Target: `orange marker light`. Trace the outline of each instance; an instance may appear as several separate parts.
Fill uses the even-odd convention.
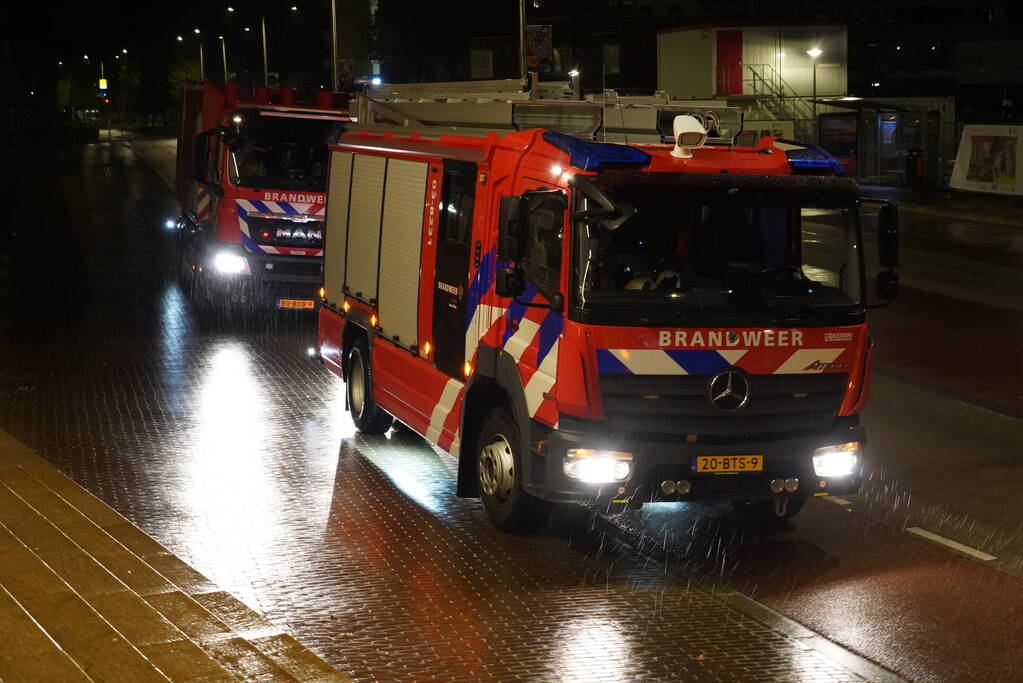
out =
[[[348,313],[350,310],[350,305],[348,301],[345,301],[342,307],[345,313]]]
[[[377,325],[378,320],[376,315],[372,313],[370,321],[371,322],[371,326],[375,328]]]
[[[431,345],[429,341],[424,342],[423,351],[423,355],[425,356],[429,356],[431,348]]]
[[[470,376],[472,371],[472,367],[469,361],[464,362],[464,373],[467,378]]]
[[[319,291],[319,296],[321,299],[325,299],[325,288],[320,286]]]

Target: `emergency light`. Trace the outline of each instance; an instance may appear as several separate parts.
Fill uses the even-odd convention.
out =
[[[814,144],[781,139],[777,139],[775,143],[780,143],[785,151],[788,162],[793,169],[830,169],[837,175],[842,175],[844,170],[840,162],[824,149]]]
[[[592,171],[610,168],[618,168],[647,165],[652,158],[645,151],[627,145],[591,142],[558,132],[548,131],[543,133],[544,140],[569,155],[571,165],[581,170]]]

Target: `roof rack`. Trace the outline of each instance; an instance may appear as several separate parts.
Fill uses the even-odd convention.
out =
[[[509,80],[370,85],[357,99],[353,111],[357,117],[359,129],[416,133],[429,137],[447,135],[483,136],[491,131],[506,133],[531,128],[543,128],[587,139],[621,143],[648,144],[673,144],[672,124],[677,115],[692,115],[708,130],[708,143],[731,144],[742,129],[742,109],[735,107],[693,106],[682,100],[671,100],[667,93],[660,92],[648,97],[622,97],[612,90],[580,100],[572,82],[533,82],[529,90],[525,90],[521,81]]]

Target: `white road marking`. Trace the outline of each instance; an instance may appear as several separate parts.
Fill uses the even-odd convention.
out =
[[[989,561],[997,559],[997,557],[984,552],[918,527],[910,527],[905,530],[910,533],[943,545],[957,551],[979,559],[985,561]]]
[[[833,503],[844,506],[847,505],[851,505],[851,501],[845,499],[837,496],[828,496],[824,499]]]

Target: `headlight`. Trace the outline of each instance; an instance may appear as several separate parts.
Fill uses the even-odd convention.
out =
[[[838,477],[847,476],[854,473],[858,465],[861,451],[859,442],[850,442],[843,444],[819,448],[814,451],[813,461],[815,474],[820,477]]]
[[[606,483],[627,480],[631,473],[632,454],[627,452],[606,451],[589,449],[568,449],[563,464],[563,471],[566,476],[587,483]]]
[[[218,272],[228,274],[236,274],[244,272],[247,268],[247,262],[244,257],[228,252],[219,252],[215,255],[214,262],[215,268]]]

